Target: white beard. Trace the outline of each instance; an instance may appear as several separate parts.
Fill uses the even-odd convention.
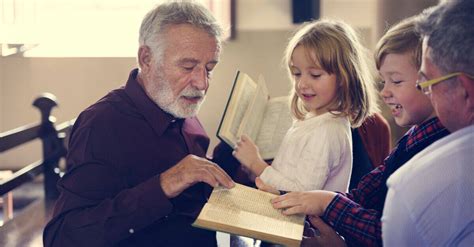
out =
[[[205,99],[205,91],[201,91],[194,88],[190,85],[183,89],[177,97],[174,97],[170,84],[167,80],[160,75],[154,83],[149,84],[148,87],[145,87],[145,90],[149,96],[161,109],[177,118],[187,118],[196,116],[201,106]],[[201,97],[200,101],[194,104],[188,104],[183,101],[182,97]]]

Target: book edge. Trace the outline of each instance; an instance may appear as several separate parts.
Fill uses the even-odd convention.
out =
[[[195,227],[232,234],[266,241],[271,242],[277,244],[282,244],[286,246],[300,246],[302,239],[301,240],[283,237],[281,236],[263,232],[252,230],[218,222],[201,219],[198,217],[192,226]]]
[[[221,137],[220,133],[222,128],[222,127],[230,102],[235,90],[237,82],[241,73],[239,70],[237,70],[232,87],[231,91],[228,97],[228,99],[225,106],[224,111],[221,118],[216,134],[216,137],[220,140],[228,145],[232,148],[234,148],[231,142],[230,144],[226,137]]]

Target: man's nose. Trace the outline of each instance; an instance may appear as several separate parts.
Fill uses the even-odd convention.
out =
[[[200,69],[195,69],[195,71],[193,71],[192,82],[192,84],[196,89],[201,90],[207,90],[209,83],[209,79],[208,74],[206,68],[198,68]]]

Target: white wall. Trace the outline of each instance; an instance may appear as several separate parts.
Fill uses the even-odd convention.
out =
[[[293,28],[291,12],[291,0],[237,0],[237,8],[236,12],[237,14],[236,27],[240,30],[287,30]]]
[[[135,58],[39,58],[5,57],[0,59],[0,132],[29,123],[39,121],[39,113],[30,105],[34,98],[44,91],[57,95],[60,107],[52,112],[58,123],[74,118],[79,112],[111,90],[125,83],[129,72],[135,65]],[[238,0],[237,5],[237,38],[225,44],[221,60],[215,71],[207,97],[199,116],[211,139],[211,148],[217,143],[215,134],[236,70],[240,69],[255,78],[261,73],[265,78],[272,96],[284,95],[288,93],[289,86],[286,73],[281,63],[282,55],[287,41],[295,27],[291,22],[290,0]],[[327,17],[342,19],[359,28],[370,30],[375,22],[375,13],[371,14],[375,0],[322,0],[322,17]],[[35,143],[16,151],[0,154],[0,169],[7,167],[18,167],[39,157],[39,144]],[[350,8],[358,8],[358,11],[350,11]]]
[[[135,62],[134,58],[38,58],[4,57],[2,67],[2,85],[3,91],[0,102],[3,106],[1,113],[2,122],[0,131],[4,131],[30,123],[40,122],[40,115],[38,110],[31,105],[34,99],[43,92],[50,92],[57,96],[59,106],[51,112],[57,119],[57,124],[76,117],[78,113],[101,97],[107,92],[117,87],[125,82],[128,76],[128,71],[134,67]],[[40,142],[35,142],[4,153],[0,154],[0,169],[13,168],[35,161],[40,157]]]
[[[4,61],[2,57],[0,57],[0,132],[1,132],[3,128],[2,129],[4,115],[3,106],[3,82],[2,84],[3,78],[3,63]],[[1,163],[1,159],[0,157],[0,161]]]

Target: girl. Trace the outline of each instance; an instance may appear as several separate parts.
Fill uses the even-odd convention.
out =
[[[360,125],[366,117],[377,111],[376,92],[364,54],[364,50],[352,28],[343,22],[325,20],[309,23],[300,28],[290,41],[286,50],[285,60],[289,74],[294,86],[291,95],[291,111],[296,120],[288,131],[271,166],[267,165],[261,158],[255,145],[247,136],[243,135],[232,153],[253,176],[258,176],[267,184],[280,190],[291,191],[303,191],[319,189],[342,191],[347,191],[352,167],[351,126],[356,127]]]

